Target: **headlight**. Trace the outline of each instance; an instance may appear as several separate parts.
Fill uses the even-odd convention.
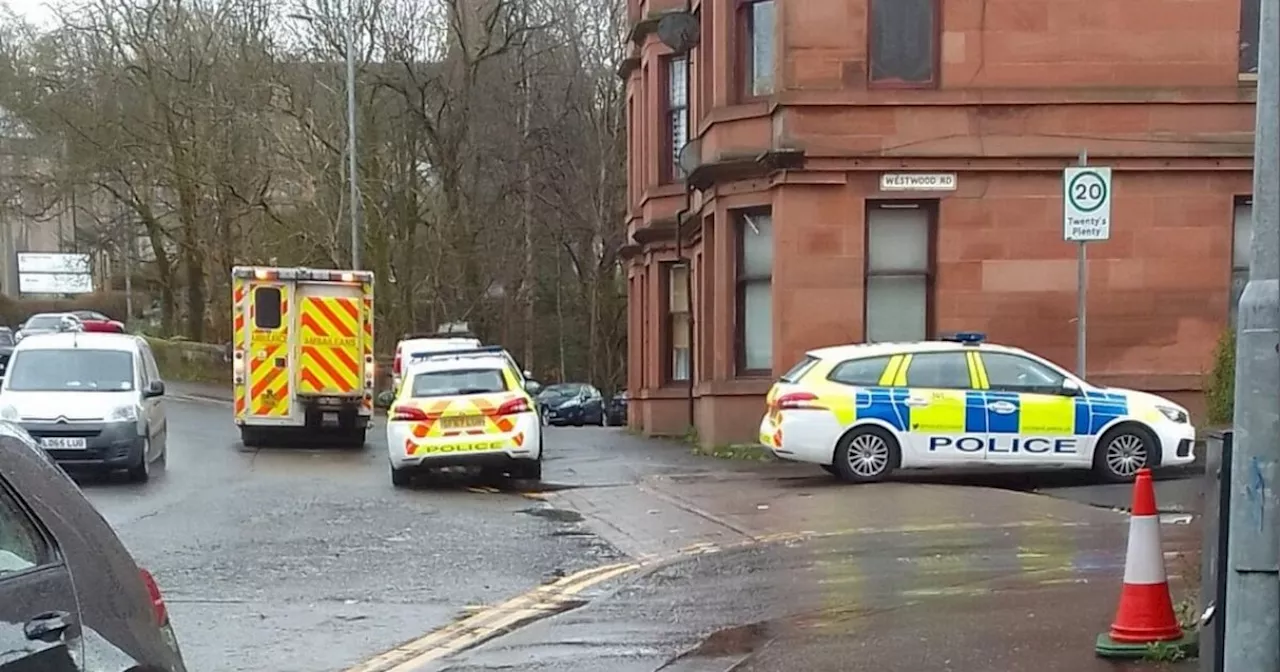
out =
[[[1157,406],[1157,409],[1168,419],[1172,422],[1181,424],[1188,422],[1188,416],[1186,412],[1178,408],[1167,406]]]
[[[19,420],[20,416],[16,408],[10,405],[3,406],[0,406],[0,420],[15,422]]]
[[[138,417],[137,407],[133,405],[128,405],[115,408],[108,416],[107,421],[136,421]]]

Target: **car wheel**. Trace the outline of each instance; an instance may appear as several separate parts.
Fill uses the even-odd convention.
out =
[[[241,442],[245,448],[255,448],[260,447],[262,440],[262,434],[255,428],[241,426],[240,430],[241,436]]]
[[[531,481],[540,481],[542,477],[542,463],[540,457],[538,460],[530,461],[520,464],[513,475],[516,479]]]
[[[855,429],[845,434],[838,443],[835,451],[834,468],[843,480],[854,483],[866,483],[882,480],[900,465],[900,449],[896,439],[887,431],[878,427],[864,427]]]
[[[410,471],[406,469],[396,469],[395,467],[391,467],[391,480],[394,488],[402,488],[410,486],[412,479],[412,475]]]
[[[367,427],[355,427],[348,430],[346,446],[354,450],[362,450],[365,448],[367,439]]]
[[[151,449],[151,442],[149,437],[144,440],[142,448],[140,452],[140,463],[129,468],[128,473],[129,480],[136,483],[144,483],[150,480],[151,474],[151,463],[148,455]]]
[[[1147,430],[1136,425],[1130,424],[1114,428],[1101,437],[1094,450],[1093,469],[1102,480],[1113,483],[1133,481],[1138,471],[1158,463],[1158,449],[1156,440]]]

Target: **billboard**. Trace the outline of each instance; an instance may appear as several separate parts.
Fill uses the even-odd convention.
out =
[[[20,294],[79,294],[92,293],[94,289],[89,254],[21,252],[17,254],[18,280]]]

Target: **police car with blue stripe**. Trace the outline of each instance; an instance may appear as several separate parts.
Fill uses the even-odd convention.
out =
[[[961,333],[939,341],[845,345],[812,350],[774,385],[767,397],[767,412],[760,425],[760,441],[780,459],[814,463],[850,482],[878,481],[897,469],[977,466],[1091,468],[1103,481],[1130,481],[1140,469],[1193,463],[1194,430],[1186,409],[1169,400],[1143,392],[1092,385],[1047,360],[1017,348],[985,343],[983,334]]]

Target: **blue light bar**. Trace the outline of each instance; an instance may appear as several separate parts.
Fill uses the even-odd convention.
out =
[[[427,351],[411,353],[409,357],[413,360],[423,360],[437,358],[457,357],[470,355],[474,356],[481,355],[487,356],[505,353],[505,348],[501,346],[482,346],[473,348],[441,351]]]
[[[953,342],[971,345],[975,345],[983,343],[986,338],[985,334],[980,332],[957,332],[941,336],[943,341]]]

